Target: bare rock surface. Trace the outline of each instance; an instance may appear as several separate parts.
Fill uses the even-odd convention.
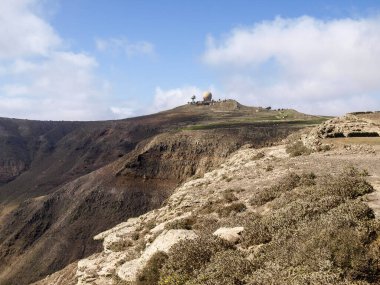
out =
[[[150,258],[156,253],[160,251],[167,253],[173,245],[183,240],[193,239],[198,236],[192,231],[188,230],[176,230],[172,229],[163,233],[156,238],[153,243],[148,246],[143,253],[139,258],[125,263],[120,267],[117,273],[120,278],[127,281],[135,281],[138,273],[145,265]]]

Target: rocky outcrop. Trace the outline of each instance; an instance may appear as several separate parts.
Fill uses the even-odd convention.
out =
[[[162,233],[154,240],[152,244],[148,245],[147,247],[139,258],[126,262],[118,269],[117,274],[121,279],[128,282],[132,282],[136,281],[137,276],[140,271],[144,268],[146,264],[153,255],[158,252],[162,252],[167,253],[171,247],[179,242],[184,240],[195,239],[197,236],[193,231],[189,230],[177,229],[179,230],[171,229],[173,230],[165,231]]]
[[[380,120],[377,119],[379,113],[369,113],[364,115],[358,114],[348,114],[344,116],[336,118],[331,119],[315,127],[310,131],[302,135],[302,140],[306,146],[314,150],[320,149],[322,144],[321,140],[328,138],[362,137],[378,137],[380,134]]]
[[[356,115],[349,114],[342,117],[332,119],[324,123],[319,126],[317,131],[320,137],[325,138],[349,137],[360,136],[366,137],[367,136],[380,136],[380,125],[377,124],[365,118],[361,118]]]
[[[26,170],[27,168],[26,162],[21,160],[15,160],[11,159],[9,160],[1,160],[0,163],[0,184],[8,182],[12,180],[22,173],[22,172]]]

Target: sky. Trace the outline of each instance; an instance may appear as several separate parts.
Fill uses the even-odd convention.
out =
[[[221,0],[194,0],[190,1],[156,0],[0,0],[0,117],[46,120],[100,120],[119,119],[153,113],[186,104],[194,94],[200,100],[203,92],[210,90],[215,99],[234,99],[245,105],[278,108],[294,108],[303,113],[326,115],[340,115],[353,111],[380,110],[380,4],[378,0],[345,1]]]

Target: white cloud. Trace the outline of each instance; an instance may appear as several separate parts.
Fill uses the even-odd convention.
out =
[[[61,39],[56,34],[51,26],[33,13],[33,9],[37,4],[38,0],[0,0],[0,59],[7,59],[21,56],[40,55],[47,55],[49,51],[61,43]]]
[[[97,49],[102,52],[106,51],[110,51],[113,53],[119,53],[121,52],[130,57],[138,55],[154,55],[154,45],[151,43],[146,41],[130,42],[127,38],[123,37],[118,38],[100,39],[101,38],[96,39],[95,42]]]
[[[173,108],[178,106],[183,105],[190,101],[192,96],[196,95],[199,101],[201,96],[202,92],[198,87],[194,86],[184,86],[186,87],[164,90],[160,87],[156,87],[153,105],[150,109],[153,112],[161,111]]]
[[[72,120],[88,120],[103,119],[111,117],[112,113],[107,106],[107,98],[105,94],[105,89],[98,81],[94,74],[94,70],[96,63],[94,59],[86,55],[67,52],[55,52],[47,59],[36,63],[23,61],[21,65],[27,68],[20,68],[19,62],[15,62],[17,75],[12,78],[16,81],[22,79],[22,84],[10,84],[4,85],[1,89],[3,96],[0,95],[0,110],[3,116],[9,116],[35,119]]]
[[[97,61],[93,57],[83,53],[72,52],[64,47],[64,42],[49,24],[37,14],[40,10],[44,0],[1,0],[0,5],[0,105],[0,116],[34,119],[69,120],[89,120],[114,118],[115,115],[108,106],[112,100],[109,96],[107,84],[96,76]]]
[[[360,109],[380,109],[380,73],[378,72],[380,64],[380,17],[360,19],[344,19],[323,21],[307,16],[293,19],[278,18],[257,24],[249,28],[236,28],[219,41],[210,36],[207,40],[207,48],[203,56],[204,63],[219,70],[224,78],[226,92],[247,103],[267,105],[297,107],[302,111],[307,110],[312,113],[321,113],[326,114],[330,112],[337,114]]]

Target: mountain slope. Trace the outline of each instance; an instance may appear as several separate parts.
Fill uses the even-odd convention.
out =
[[[3,133],[4,138],[15,137],[24,142],[23,148],[26,157],[15,157],[14,153],[8,152],[14,160],[24,161],[27,167],[0,188],[0,200],[6,212],[14,202],[16,209],[0,217],[0,257],[3,262],[0,266],[0,282],[7,284],[28,284],[62,268],[66,265],[101,249],[101,245],[92,240],[92,236],[130,217],[137,216],[160,206],[177,185],[193,175],[200,175],[223,162],[230,153],[247,143],[259,147],[278,141],[307,124],[320,119],[291,111],[292,118],[268,121],[268,116],[277,117],[281,112],[263,110],[257,113],[255,108],[232,109],[221,107],[217,110],[187,106],[153,115],[125,120],[104,122],[44,122],[4,120],[13,126],[12,132]],[[189,130],[194,126],[205,126],[205,130]],[[32,128],[42,129],[39,133]],[[22,128],[29,130],[21,133]],[[35,263],[36,258],[42,262]]]
[[[380,204],[380,166],[377,162],[380,149],[380,141],[377,137],[377,143],[351,148],[342,145],[334,139],[326,141],[331,145],[331,150],[313,153],[307,156],[289,157],[285,145],[259,149],[243,148],[234,153],[219,167],[199,178],[190,181],[177,188],[163,207],[127,221],[96,236],[95,240],[103,240],[103,251],[79,261],[74,277],[74,269],[70,268],[72,284],[125,284],[139,276],[138,284],[156,284],[158,277],[163,284],[211,284],[293,284],[376,284],[380,279],[379,254],[380,247],[379,208],[375,206]],[[161,256],[161,264],[148,262],[159,251],[165,251],[168,257]],[[58,273],[48,278],[37,284],[66,284],[57,282]],[[219,228],[218,236],[232,243],[221,245],[212,237]],[[194,234],[199,236],[193,243]],[[350,139],[349,144],[357,144]]]

